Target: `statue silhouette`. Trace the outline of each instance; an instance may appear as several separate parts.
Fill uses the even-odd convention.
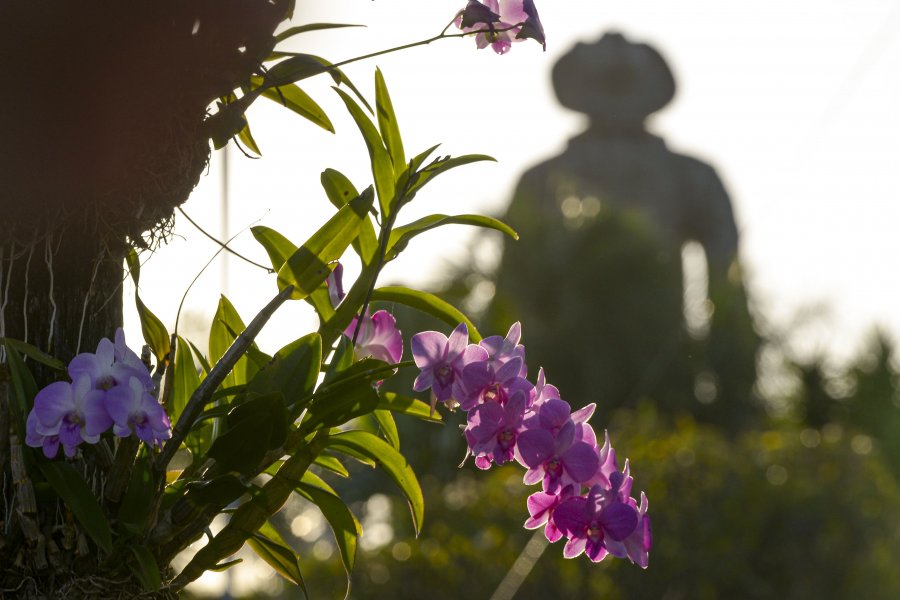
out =
[[[738,234],[729,197],[713,167],[696,159],[672,152],[661,138],[646,131],[645,119],[671,101],[675,91],[674,77],[661,55],[648,45],[632,43],[619,33],[608,33],[592,44],[579,43],[554,65],[553,82],[560,104],[589,116],[588,129],[571,139],[565,152],[528,170],[521,178],[505,218],[520,234],[522,243],[507,242],[496,279],[496,292],[488,317],[496,328],[520,318],[532,368],[541,363],[569,401],[577,405],[596,401],[601,413],[649,398],[669,412],[689,411],[702,419],[737,429],[758,411],[753,392],[758,338],[753,329],[737,261]],[[708,275],[707,326],[690,332],[684,320],[682,247],[692,240],[704,249]]]

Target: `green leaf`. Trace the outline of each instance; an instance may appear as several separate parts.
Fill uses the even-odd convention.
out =
[[[359,194],[348,178],[341,173],[333,169],[327,169],[321,173],[320,180],[328,198],[335,207],[340,209]],[[374,261],[378,248],[378,241],[374,226],[367,216],[361,226],[359,236],[353,243],[354,249],[359,256],[364,266],[368,266]]]
[[[288,259],[297,251],[297,247],[280,233],[264,226],[258,226],[250,229],[254,236],[265,249],[276,273]],[[326,322],[333,316],[334,312],[328,292],[327,286],[323,283],[307,297],[306,301],[312,305],[318,314],[322,322]],[[352,243],[356,246],[358,239]],[[359,195],[354,192],[353,198]],[[371,222],[368,226],[371,230]]]
[[[226,469],[249,475],[254,474],[266,453],[281,446],[286,439],[289,423],[288,414],[281,393],[277,392],[249,399],[235,406],[228,414],[226,421],[226,430],[215,439],[207,454],[211,458],[221,463]]]
[[[61,361],[32,345],[22,341],[10,338],[4,338],[0,337],[0,342],[26,356],[57,371],[66,371],[66,365]]]
[[[109,523],[104,515],[101,507],[91,489],[78,472],[68,462],[38,460],[37,464],[50,485],[63,502],[72,512],[85,531],[98,546],[108,554],[112,553],[112,535]]]
[[[285,30],[275,36],[276,42],[280,42],[293,36],[311,31],[330,29],[353,27],[365,27],[365,25],[334,23],[312,23],[299,26],[292,27]]]
[[[116,516],[120,524],[129,525],[137,532],[142,534],[152,507],[155,489],[151,466],[149,460],[146,456],[140,456],[136,459],[129,483]]]
[[[313,55],[301,53],[283,53],[291,56],[270,67],[266,73],[265,80],[265,87],[283,86],[326,72],[329,67]]]
[[[247,387],[247,392],[263,395],[273,392],[281,392],[287,406],[297,405],[313,391],[320,369],[323,349],[320,335],[315,332],[298,339],[285,346],[277,352],[268,366],[257,374]]]
[[[376,409],[372,413],[382,435],[387,442],[391,444],[395,449],[400,450],[400,439],[396,424],[390,411],[382,409]]]
[[[482,338],[476,327],[466,315],[445,301],[432,294],[400,286],[388,286],[374,290],[370,300],[375,301],[392,302],[405,305],[431,315],[443,321],[452,327],[456,327],[460,322],[465,322],[467,326],[470,340],[474,343],[479,342]]]
[[[236,338],[246,327],[240,316],[230,301],[222,294],[210,330],[209,344],[210,362],[214,364],[219,361]],[[259,369],[249,361],[247,355],[240,358],[223,382],[223,387],[231,387],[245,384]]]
[[[280,85],[267,86],[263,77],[252,76],[250,81],[252,90],[265,86],[260,95],[285,107],[331,133],[335,132],[333,125],[325,112],[310,96],[294,83],[288,83]]]
[[[195,358],[200,364],[203,370],[204,376],[210,372],[211,367],[208,361],[201,351],[191,342],[189,341],[192,350]]]
[[[417,535],[421,528],[424,516],[424,501],[421,489],[415,475],[406,458],[389,444],[373,434],[363,431],[354,430],[335,434],[328,439],[328,448],[341,451],[349,449],[364,455],[376,461],[379,466],[384,469],[401,490],[409,502],[415,530]]]
[[[326,72],[331,76],[336,85],[346,85],[366,108],[371,113],[372,109],[364,97],[343,71],[324,58],[306,53],[286,52],[272,52],[267,60],[271,60],[289,57],[285,60],[271,67],[266,74],[266,87],[273,87],[295,82]]]
[[[342,477],[349,477],[349,472],[336,456],[324,454],[319,454],[314,461],[315,464]]]
[[[376,67],[375,81],[376,93],[376,111],[380,133],[393,164],[394,176],[398,177],[407,167],[402,140],[396,116],[388,90],[381,71]]]
[[[302,589],[304,597],[308,597],[306,587],[300,570],[299,557],[282,538],[275,528],[267,520],[260,529],[247,539],[247,543],[256,553],[262,559],[267,563],[278,573]]]
[[[191,396],[200,384],[200,379],[189,344],[181,337],[177,335],[175,363],[174,367],[172,413],[170,416],[174,423],[180,417]],[[210,422],[199,425],[195,424],[185,439],[185,444],[191,452],[194,457],[201,457],[208,450],[213,438],[213,426]]]
[[[391,392],[380,392],[379,397],[378,410],[386,410],[407,415],[431,422],[440,423],[442,420],[441,415],[435,411],[433,412],[429,405],[417,399],[401,395]]]
[[[263,226],[255,226],[250,228],[253,236],[265,249],[275,272],[279,270],[289,257],[297,251],[297,247],[280,233],[270,228]]]
[[[188,484],[184,497],[184,501],[199,507],[211,506],[224,507],[248,492],[248,486],[233,474],[227,473],[209,480],[193,481]]]
[[[315,476],[311,473],[307,472],[296,488],[297,492],[313,503],[319,508],[331,527],[338,545],[343,563],[349,577],[354,565],[358,538],[361,533],[361,526],[353,514],[340,498],[331,491],[313,483]]]
[[[126,256],[126,262],[135,285],[135,302],[140,320],[143,337],[147,345],[151,348],[158,365],[164,364],[170,351],[170,337],[166,328],[158,317],[148,309],[139,296],[138,292],[140,272],[140,263],[136,252],[132,247]]]
[[[456,224],[476,226],[496,230],[506,234],[514,239],[518,239],[518,234],[510,227],[498,219],[480,215],[468,214],[451,216],[442,214],[432,214],[400,227],[395,228],[390,234],[386,254],[388,261],[394,258],[403,251],[410,240],[421,233],[445,225]]]
[[[239,140],[244,143],[244,145],[258,156],[262,155],[255,140],[252,135],[249,125],[246,121],[244,126],[237,134]]]
[[[37,387],[32,374],[19,353],[10,344],[7,338],[4,342],[6,349],[6,359],[10,374],[10,379],[16,402],[10,404],[14,418],[13,421],[16,427],[20,440],[26,440],[25,426],[26,416],[30,411],[34,398],[37,393]]]
[[[234,566],[243,562],[243,559],[237,559],[220,563],[208,569],[209,571],[218,572],[222,572]]]
[[[370,158],[371,168],[381,211],[383,218],[387,218],[390,214],[395,194],[395,178],[391,158],[377,129],[369,118],[352,98],[342,90],[334,88],[340,96],[358,127],[366,144]]]
[[[471,154],[458,157],[448,157],[438,158],[419,170],[415,168],[408,168],[403,172],[398,180],[397,188],[402,190],[403,197],[399,199],[400,206],[410,202],[420,190],[436,176],[449,170],[467,164],[483,161],[497,161],[488,155]],[[425,152],[430,154],[433,148]]]
[[[379,375],[365,376],[372,369],[386,364],[378,360],[366,359],[356,363],[343,373],[347,377],[320,387],[307,407],[307,417],[301,427],[306,431],[312,431],[322,427],[332,427],[342,425],[355,418],[372,412],[378,404],[378,396],[372,384]]]
[[[159,590],[161,586],[161,579],[158,566],[152,552],[146,546],[133,543],[127,543],[126,546],[132,553],[134,561],[127,561],[128,565],[133,574],[137,577],[143,589],[148,592],[154,592]]]
[[[359,234],[360,228],[373,202],[372,190],[369,188],[343,207],[296,251],[282,266],[278,272],[278,283],[280,291],[289,285],[295,286],[291,296],[294,299],[303,299],[320,285],[332,271],[334,263],[339,259],[350,244]]]

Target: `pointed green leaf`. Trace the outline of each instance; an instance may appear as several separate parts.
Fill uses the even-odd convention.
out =
[[[400,488],[409,503],[416,533],[420,532],[424,516],[424,501],[421,489],[415,475],[406,458],[389,444],[373,434],[363,431],[354,430],[332,435],[328,441],[328,448],[339,450],[349,449],[369,457],[377,462]]]
[[[277,272],[288,258],[297,251],[297,247],[279,232],[265,226],[255,226],[250,228],[253,236],[264,248],[268,255],[274,271]]]
[[[303,431],[311,431],[324,427],[340,426],[355,418],[372,412],[378,404],[378,396],[372,385],[372,381],[364,378],[322,386],[322,391],[317,390],[312,402],[307,407],[307,416],[302,425]],[[371,367],[364,366],[365,361],[360,361],[347,371],[354,373],[360,372]],[[356,365],[363,365],[357,370]]]
[[[518,234],[510,227],[498,219],[480,215],[469,214],[450,216],[442,214],[432,214],[400,227],[396,228],[391,232],[387,246],[386,256],[391,260],[404,250],[409,241],[416,236],[426,231],[445,225],[458,224],[476,226],[496,230],[506,234],[514,239],[518,239]]]
[[[152,470],[147,456],[139,456],[135,462],[128,486],[122,499],[117,515],[118,520],[120,524],[129,525],[135,530],[142,533],[151,510],[155,491]]]
[[[26,436],[25,426],[26,416],[29,412],[38,389],[33,376],[19,353],[10,344],[8,338],[4,342],[6,349],[6,359],[10,374],[10,382],[17,402],[10,404],[14,418],[13,421],[18,430],[19,440],[24,440]]]
[[[145,342],[151,349],[158,363],[163,365],[170,351],[170,337],[168,331],[158,317],[149,310],[140,298],[138,292],[140,272],[140,263],[136,252],[132,247],[126,256],[127,265],[135,285],[135,301],[141,325],[142,332]]]
[[[220,563],[207,570],[217,572],[223,572],[229,568],[234,566],[243,562],[243,559],[237,559]]]
[[[210,361],[213,364],[217,363],[238,336],[246,327],[240,316],[233,305],[226,297],[222,295],[210,329],[209,345]],[[237,362],[223,382],[223,387],[231,387],[245,384],[256,372],[258,368],[250,362],[245,354]]]
[[[312,392],[319,374],[323,351],[320,335],[315,332],[298,339],[279,350],[265,369],[261,370],[247,386],[247,392],[261,395],[273,392],[280,392],[288,406],[295,405]]]
[[[329,132],[334,133],[334,127],[324,110],[305,92],[294,83],[285,83],[285,84],[267,87],[261,92],[262,96],[285,107]],[[251,80],[251,88],[255,89],[265,85],[265,78],[254,76]]]
[[[221,463],[226,469],[249,475],[255,473],[266,453],[282,445],[286,439],[289,423],[288,415],[281,393],[277,392],[252,398],[235,406],[227,415],[225,432],[217,437],[206,455]]]
[[[312,292],[325,280],[344,251],[359,234],[360,228],[373,202],[372,189],[368,188],[364,192],[339,210],[328,222],[308,239],[282,266],[278,272],[278,281],[279,289],[283,290],[289,285],[295,286],[291,298],[302,299]]]
[[[476,162],[487,161],[496,161],[496,159],[486,155],[471,154],[458,157],[448,157],[438,158],[419,170],[405,170],[401,175],[398,181],[398,189],[402,190],[403,196],[399,201],[401,205],[410,202],[423,187],[438,175],[456,167]]]
[[[340,96],[358,127],[367,147],[380,208],[384,219],[389,216],[394,199],[395,191],[395,178],[391,158],[378,131],[372,122],[355,101],[346,93],[338,88],[333,88]]]
[[[68,462],[38,460],[37,464],[50,485],[63,502],[72,512],[90,538],[103,550],[109,555],[112,551],[112,535],[109,523],[91,489],[78,472]]]
[[[460,322],[465,322],[467,326],[470,340],[474,343],[479,342],[482,338],[476,327],[466,315],[445,301],[432,294],[400,286],[388,286],[374,290],[371,299],[373,301],[393,302],[405,305],[431,315],[443,321],[452,327],[456,327]]]
[[[127,561],[128,565],[132,572],[140,582],[143,589],[148,592],[154,592],[159,590],[161,586],[161,579],[158,566],[152,552],[146,546],[133,543],[127,543],[126,546],[131,552],[134,560]]]
[[[299,26],[292,27],[285,30],[275,36],[276,42],[280,42],[293,36],[311,31],[330,29],[354,27],[365,27],[365,25],[334,23],[312,23]]]
[[[299,557],[282,538],[275,528],[267,521],[260,529],[247,539],[247,543],[257,555],[272,567],[276,572],[301,588],[305,597],[308,597],[306,587],[300,570]]]
[[[189,341],[192,350],[195,358],[200,364],[203,370],[204,376],[209,373],[211,367],[208,361],[201,351],[191,342]]]
[[[400,451],[400,439],[396,424],[390,411],[382,409],[375,409],[372,414],[379,427],[382,437],[396,449]]]
[[[170,416],[173,422],[179,418],[186,404],[200,383],[200,378],[194,363],[192,354],[186,340],[176,335],[176,351],[174,369],[174,392],[172,400],[172,408]]]
[[[272,52],[266,60],[270,61],[288,57],[287,60],[282,61],[271,67],[266,74],[265,83],[266,87],[273,87],[293,83],[326,72],[331,76],[336,85],[346,85],[371,114],[372,109],[365,98],[343,71],[322,57],[304,53],[278,51],[280,52]]]
[[[399,176],[407,167],[402,140],[396,116],[392,103],[382,72],[376,67],[375,81],[376,93],[376,111],[380,133],[392,161],[395,177]]]
[[[290,57],[270,67],[266,73],[265,82],[266,87],[283,86],[326,72],[329,68],[313,55],[301,53],[281,53]]]
[[[237,134],[239,140],[244,143],[244,145],[258,156],[262,155],[255,140],[252,135],[249,125],[246,121],[244,126]]]
[[[295,490],[319,508],[331,527],[338,545],[343,563],[348,575],[353,569],[358,538],[361,533],[360,524],[341,499],[331,491],[312,483],[314,475],[307,472]]]
[[[342,477],[349,477],[349,472],[336,456],[324,454],[319,454],[314,461],[315,464]]]
[[[297,251],[297,247],[278,232],[263,226],[250,228],[254,236],[265,248],[276,273],[287,260]],[[323,283],[307,297],[306,301],[312,305],[318,314],[322,322],[326,322],[333,316],[334,311],[328,291],[327,286]],[[353,244],[356,245],[358,240],[354,240]],[[352,199],[359,195],[355,194]]]
[[[391,392],[379,392],[380,399],[378,405],[378,410],[386,410],[415,417],[424,420],[439,423],[442,421],[441,415],[436,411],[432,412],[431,406],[417,399],[401,395]]]
[[[22,341],[10,338],[4,338],[0,337],[0,342],[26,356],[57,371],[66,371],[66,365],[61,361],[32,345]]]
[[[359,195],[355,188],[348,178],[341,173],[333,169],[326,169],[321,175],[320,180],[328,198],[335,207],[340,209],[351,200]],[[378,248],[378,240],[373,224],[367,215],[361,227],[359,236],[353,243],[354,249],[359,256],[364,266],[370,265],[375,258]]]
[[[172,412],[170,416],[174,423],[179,418],[191,396],[200,384],[200,379],[189,344],[181,337],[177,336],[173,383],[173,389]],[[213,426],[210,422],[202,424],[195,424],[185,439],[185,444],[195,457],[200,457],[208,450],[213,438]]]

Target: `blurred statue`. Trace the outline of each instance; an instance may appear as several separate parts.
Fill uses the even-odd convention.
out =
[[[608,33],[592,44],[578,43],[553,68],[553,83],[560,103],[589,117],[588,129],[571,139],[566,150],[523,174],[505,218],[527,243],[506,243],[496,282],[496,295],[488,316],[497,331],[514,318],[521,318],[532,365],[542,364],[570,403],[597,402],[601,412],[651,399],[666,412],[690,411],[696,417],[733,428],[742,427],[758,410],[753,393],[758,336],[754,332],[737,263],[738,235],[728,195],[712,166],[669,150],[663,140],[645,130],[645,119],[671,101],[676,88],[672,73],[659,53],[648,45],[632,43],[618,33]],[[700,302],[700,323],[687,327],[682,262],[683,246],[695,241],[705,252],[708,299]]]

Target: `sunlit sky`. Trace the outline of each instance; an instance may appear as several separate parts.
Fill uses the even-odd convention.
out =
[[[536,43],[517,44],[505,57],[475,48],[473,41],[454,39],[346,66],[345,73],[372,99],[374,66],[380,66],[390,87],[408,154],[440,142],[442,154],[487,153],[499,162],[470,166],[441,177],[409,207],[403,222],[433,212],[501,213],[522,170],[558,152],[584,124],[579,115],[558,107],[549,84],[549,72],[556,59],[577,41],[591,41],[610,29],[655,46],[668,60],[679,86],[674,102],[651,120],[650,127],[675,149],[713,163],[731,194],[741,235],[740,253],[761,330],[781,336],[790,331],[798,352],[850,356],[877,322],[900,338],[900,288],[896,281],[900,236],[894,234],[900,219],[900,39],[900,2],[886,0],[773,2],[537,0],[549,44],[545,54]],[[222,221],[222,159],[217,155],[184,210],[215,236],[239,234],[232,246],[263,263],[266,255],[248,232],[255,223],[275,228],[299,244],[332,213],[319,184],[319,173],[330,166],[346,173],[361,189],[370,183],[366,148],[325,76],[303,84],[331,117],[338,134],[324,132],[269,100],[259,100],[247,115],[264,158],[252,161],[230,149],[228,223]],[[366,24],[366,28],[310,33],[291,42],[289,49],[316,53],[334,61],[436,35],[464,3],[460,0],[332,0],[328,2],[298,2],[297,22],[340,22]],[[142,297],[171,327],[184,290],[217,248],[179,216],[174,240],[147,260],[142,275]],[[187,297],[184,314],[210,319],[222,288],[247,321],[276,291],[274,277],[231,257],[226,278],[220,259],[214,262]],[[384,274],[383,281],[428,283],[447,260],[460,259],[476,231],[450,226],[437,235],[422,236]],[[306,308],[297,303],[283,308],[259,342],[270,351],[316,326]],[[135,314],[129,314],[129,330],[137,333]],[[200,338],[184,322],[181,332]]]

